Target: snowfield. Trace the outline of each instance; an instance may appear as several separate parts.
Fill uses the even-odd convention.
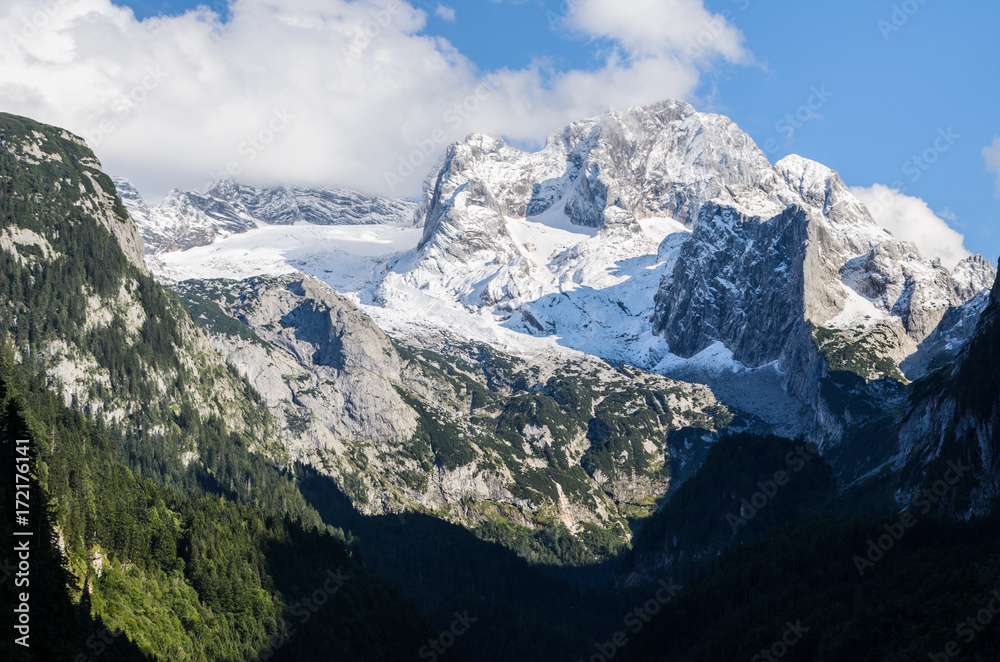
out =
[[[451,283],[451,287],[416,287],[406,276],[417,260],[422,229],[395,225],[340,226],[268,225],[184,251],[146,257],[157,278],[167,281],[223,279],[241,280],[260,275],[278,275],[300,272],[315,276],[354,301],[389,335],[421,341],[463,340],[487,343],[509,352],[526,356],[578,358],[584,355],[596,356],[614,363],[626,363],[686,381],[709,384],[735,406],[750,409],[784,429],[791,401],[783,392],[775,365],[752,371],[740,363],[719,343],[689,360],[670,354],[666,340],[652,333],[649,322],[654,295],[664,275],[672,271],[680,246],[691,231],[672,219],[650,219],[640,222],[645,236],[626,241],[570,224],[561,213],[526,219],[507,218],[505,223],[528,259],[537,261],[536,299],[525,302],[520,309],[509,313],[455,301],[452,287],[473,287],[475,283]],[[524,321],[528,317],[554,325],[543,333]]]
[[[183,251],[148,256],[147,261],[154,274],[163,281],[179,281],[194,279],[231,279],[240,280],[259,275],[279,275],[299,271],[318,277],[339,292],[357,300],[363,291],[370,290],[378,273],[390,259],[417,246],[422,229],[397,225],[325,226],[305,224],[287,225],[265,225],[258,228],[219,240],[212,244]]]

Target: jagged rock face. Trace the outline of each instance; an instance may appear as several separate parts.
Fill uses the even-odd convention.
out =
[[[416,217],[425,224],[417,255],[398,269],[402,283],[421,290],[438,291],[469,307],[491,307],[502,315],[513,314],[538,331],[560,328],[560,319],[539,319],[541,298],[583,287],[604,292],[628,275],[620,267],[641,258],[650,262],[639,280],[645,281],[649,271],[671,262],[679,237],[670,238],[665,251],[654,248],[666,235],[695,226],[702,206],[713,199],[730,203],[749,214],[777,215],[791,203],[768,193],[784,186],[762,152],[726,117],[698,113],[684,102],[665,102],[578,122],[549,139],[544,149],[532,155],[509,146],[498,138],[476,134],[450,148],[441,170],[429,180]],[[624,295],[616,304],[631,317],[651,314],[653,302],[644,281],[633,295]],[[538,226],[553,230],[554,242],[535,242]],[[661,223],[661,232],[644,232],[649,223]],[[605,319],[580,319],[581,327]],[[663,232],[663,221],[673,222],[673,228]],[[617,270],[618,282],[604,278]],[[523,221],[512,229],[511,218]],[[578,235],[577,239],[566,239],[566,232]]]
[[[564,153],[569,167],[563,176],[562,189],[570,191],[566,209],[571,219],[580,224],[600,227],[609,221],[606,212],[614,208],[621,209],[638,219],[653,217],[672,217],[690,226],[694,224],[704,202],[726,196],[730,191],[755,186],[759,172],[769,166],[767,159],[751,140],[727,117],[697,113],[691,106],[678,102],[667,102],[624,112],[611,112],[605,117],[574,124],[549,141],[546,149]],[[549,195],[531,209],[535,215],[545,210]]]
[[[929,378],[914,400],[899,432],[899,452],[892,465],[901,472],[901,486],[897,496],[900,501],[907,501],[919,490],[927,476],[938,478],[932,474],[950,461],[969,467],[973,481],[965,480],[958,489],[957,498],[949,500],[948,507],[961,516],[980,515],[988,512],[1000,495],[1000,380],[995,369],[1000,358],[1000,282],[996,282],[988,298],[983,296],[985,306],[974,332],[955,362]]]
[[[979,292],[974,286],[992,282],[996,274],[987,260],[970,258],[957,268],[959,284],[937,260],[924,260],[912,243],[897,241],[875,224],[870,215],[834,172],[799,157],[786,157],[774,167],[786,185],[770,192],[777,199],[795,206],[770,219],[750,218],[716,202],[705,206],[702,217],[669,277],[665,278],[658,295],[653,327],[669,341],[672,352],[691,357],[719,339],[734,352],[737,359],[753,367],[779,359],[798,320],[840,331],[870,328],[882,321],[893,330],[893,359],[897,364],[913,352],[938,326],[947,311],[964,306]],[[795,209],[801,231],[774,234],[772,227],[783,227]],[[798,371],[803,367],[781,361],[783,370]],[[764,274],[773,270],[795,286]],[[748,232],[755,225],[767,229]]]
[[[959,353],[968,343],[975,333],[978,321],[989,302],[989,290],[982,290],[964,305],[949,309],[944,315],[934,332],[920,344],[916,353],[909,356],[900,365],[905,374],[916,375],[925,375],[955,359]]]
[[[127,179],[114,178],[115,185],[123,201],[139,228],[145,241],[146,254],[154,254],[182,250],[210,244],[219,238],[248,231],[256,226],[255,220],[243,210],[235,208],[226,200],[203,194],[173,190],[159,206],[150,206]]]
[[[354,305],[319,280],[298,273],[281,278],[252,280],[238,296],[222,300],[227,313],[249,326],[265,343],[239,342],[237,350],[225,343],[218,348],[247,376],[280,418],[296,417],[298,410],[308,411],[310,433],[300,438],[290,437],[285,445],[297,456],[309,458],[318,449],[343,450],[347,444],[376,439],[392,442],[410,439],[415,429],[415,416],[394,388],[400,383],[400,361],[388,337]],[[302,373],[302,366],[308,366],[313,374]],[[267,344],[282,351],[268,351]],[[288,377],[302,375],[301,380]]]
[[[572,223],[593,228],[620,227],[636,228],[634,220],[655,217],[671,217],[692,226],[704,202],[729,195],[729,189],[754,187],[760,171],[771,167],[764,155],[730,119],[696,112],[689,104],[671,101],[575,123],[549,139],[542,151],[531,154],[512,148],[497,137],[476,134],[450,148],[443,166],[426,190],[416,217],[424,221],[425,232],[422,246],[434,241],[440,233],[449,238],[479,235],[478,219],[462,218],[465,208],[479,208],[491,211],[494,224],[498,215],[519,218],[538,216],[559,206]],[[493,243],[499,247],[506,238],[501,233]]]
[[[4,285],[5,297],[0,298],[0,334],[9,339],[17,360],[30,361],[31,371],[42,368],[68,405],[129,438],[148,438],[168,456],[172,450],[191,458],[196,457],[198,439],[172,423],[174,414],[188,408],[207,418],[216,416],[228,429],[251,434],[259,446],[270,444],[276,426],[247,394],[178,301],[154,282],[144,263],[142,240],[135,224],[116,194],[114,185],[84,141],[64,130],[0,112],[0,180],[9,183],[3,194],[13,202],[0,220],[0,278],[7,283],[15,281],[39,285],[13,288]],[[36,275],[44,272],[47,280],[43,288]]]
[[[225,180],[216,183],[207,193],[172,190],[160,205],[149,206],[128,179],[116,178],[115,186],[139,227],[146,242],[146,253],[153,254],[187,249],[213,243],[216,239],[246,232],[261,224],[286,225],[299,223],[331,225],[403,224],[411,222],[415,205],[409,201],[366,196],[350,190],[324,187],[275,187],[263,188],[241,185]]]
[[[804,318],[803,271],[809,229],[805,211],[792,206],[782,214],[767,221],[743,215],[729,207],[708,204],[690,239],[682,248],[668,287],[657,292],[653,331],[669,338],[671,351],[681,356],[692,356],[720,339],[732,350],[736,359],[747,366],[756,367],[778,360],[797,322]],[[745,249],[752,244],[757,250],[751,254]]]
[[[259,188],[239,185],[235,187],[238,198],[253,217],[270,224],[285,225],[297,223],[306,223],[318,225],[361,225],[406,223],[411,222],[415,205],[409,201],[368,196],[347,189],[303,186]],[[217,187],[232,187],[230,182],[221,182]]]
[[[698,320],[683,320],[675,306],[659,306],[653,315],[653,327],[665,334],[673,352],[690,357],[719,339],[754,366],[776,360],[776,352],[760,351],[752,358],[732,344],[730,334],[767,336],[776,326],[771,317],[741,319],[758,298],[769,299],[780,294],[759,288],[764,279],[740,272],[716,247],[740,253],[739,262],[759,274],[776,264],[792,265],[770,253],[801,254],[800,318],[821,326],[855,322],[851,302],[857,292],[868,302],[856,301],[870,318],[899,318],[908,337],[898,339],[903,353],[910,353],[933,332],[949,307],[961,307],[992,283],[995,273],[988,261],[976,257],[959,264],[954,278],[938,262],[923,260],[913,245],[896,240],[877,224],[834,171],[794,155],[772,166],[748,136],[727,118],[699,113],[685,103],[665,102],[576,123],[550,139],[542,151],[528,155],[496,138],[477,134],[451,148],[439,174],[430,181],[417,215],[425,221],[420,256],[408,276],[418,287],[471,270],[490,286],[455,292],[467,304],[517,308],[532,294],[533,269],[554,264],[539,265],[509,231],[506,218],[548,218],[561,212],[575,225],[639,236],[637,220],[668,216],[696,230],[687,241],[703,247],[685,247],[671,273],[665,277],[656,302],[682,301],[685,313],[702,316],[701,305],[733,313],[728,319],[718,319],[714,338]],[[702,210],[706,203],[734,210],[723,217],[737,224],[751,216],[770,227],[793,204],[803,210],[808,230],[764,241],[754,233],[713,221],[720,215]],[[707,290],[691,299],[693,282],[699,278],[715,291],[727,293],[720,302]],[[748,332],[734,330],[747,323],[763,325]],[[793,320],[785,320],[776,327],[792,328]],[[809,243],[810,251],[788,242]],[[697,228],[707,218],[712,227]],[[735,305],[734,297],[745,300],[746,305]],[[792,303],[778,309],[793,310]]]
[[[144,227],[149,225],[151,221],[150,217],[152,212],[150,206],[147,204],[133,184],[127,179],[116,177],[112,177],[112,181],[118,194],[137,227]]]
[[[902,321],[908,335],[916,342],[922,342],[936,329],[947,311],[951,308],[963,306],[992,283],[990,276],[993,272],[990,262],[975,262],[965,261],[960,266],[967,281],[964,285],[956,283],[950,272],[936,260],[928,261],[922,260],[914,244],[904,242],[882,242],[864,255],[849,261],[841,269],[842,280],[857,292],[886,312]],[[972,282],[985,287],[974,290]]]
[[[930,339],[948,315],[948,329],[971,329],[980,310],[975,298],[996,279],[989,261],[971,257],[951,272],[880,227],[835,171],[793,154],[772,165],[746,134],[727,118],[701,113],[680,102],[665,102],[578,122],[549,139],[543,150],[530,154],[511,147],[498,138],[476,134],[450,148],[440,171],[430,178],[416,216],[424,222],[424,234],[416,255],[400,261],[382,285],[383,292],[408,287],[508,320],[507,326],[536,335],[557,335],[572,347],[622,361],[616,342],[579,341],[560,315],[568,315],[577,329],[598,325],[616,340],[642,338],[637,332],[615,333],[621,314],[610,305],[595,305],[597,298],[618,305],[628,326],[641,313],[674,354],[688,359],[721,342],[744,367],[756,368],[777,362],[788,391],[809,401],[825,428],[836,427],[816,398],[833,348],[837,350],[836,369],[849,369],[867,379],[887,376],[917,378],[934,363],[939,342]],[[655,259],[643,228],[667,218],[691,233],[667,235]],[[650,273],[661,275],[659,288],[649,292],[644,285]],[[652,368],[658,357],[627,359]],[[579,238],[554,241],[568,232]],[[817,347],[819,333],[827,351]]]
[[[960,262],[951,273],[957,299],[964,301],[969,301],[979,295],[983,294],[991,288],[995,280],[996,272],[988,259],[980,255],[974,255]]]

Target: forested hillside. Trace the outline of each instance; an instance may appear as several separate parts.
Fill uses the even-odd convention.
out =
[[[328,653],[351,659],[399,659],[413,656],[432,633],[405,601],[375,579],[347,551],[343,532],[327,526],[301,496],[290,473],[277,466],[276,426],[255,391],[212,350],[182,304],[146,272],[134,225],[93,155],[75,135],[21,118],[0,114],[0,322],[5,508],[10,507],[14,439],[31,439],[35,518],[41,546],[32,573],[43,585],[33,649],[13,651],[40,660],[94,653],[105,627],[118,655],[139,651],[154,659],[244,660],[266,655],[273,646],[281,656]],[[12,516],[4,520],[4,549],[10,549]],[[14,585],[4,582],[5,604],[13,604]],[[305,602],[317,595],[325,606]]]
[[[129,446],[129,458],[138,474],[178,481],[189,463],[212,462],[210,447],[201,447],[202,439],[225,428],[256,449],[278,455],[277,428],[257,394],[221,360],[175,295],[158,284],[145,269],[137,230],[96,158],[80,139],[60,129],[0,113],[0,335],[8,338],[19,361],[45,372],[49,386],[59,389],[69,405],[102,421]],[[246,497],[246,477],[235,471],[217,475],[223,488]]]
[[[5,659],[71,659],[75,653],[93,655],[104,631],[112,642],[108,659],[140,659],[139,652],[155,660],[241,660],[267,656],[273,648],[273,659],[311,659],[332,655],[334,659],[411,660],[433,633],[397,593],[389,589],[348,552],[342,532],[204,491],[190,495],[137,476],[125,465],[122,445],[64,406],[39,376],[25,377],[6,348],[0,364],[0,438],[3,442],[2,495],[5,506],[13,503],[14,439],[29,439],[33,476],[31,521],[38,526],[38,549],[31,569],[33,618],[32,647],[27,651],[4,638]],[[4,547],[12,550],[12,512],[4,521]],[[4,581],[4,604],[14,604],[15,583]]]

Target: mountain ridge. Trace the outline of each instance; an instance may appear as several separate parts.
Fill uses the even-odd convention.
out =
[[[419,338],[444,333],[492,344],[511,354],[544,353],[550,346],[569,356],[576,352],[711,386],[736,410],[760,418],[765,428],[833,447],[889,413],[884,425],[898,426],[899,385],[919,379],[950,359],[971,336],[996,273],[989,260],[974,255],[950,270],[880,227],[835,171],[795,154],[773,163],[729,118],[699,112],[683,102],[665,101],[579,121],[554,134],[540,151],[529,153],[510,146],[498,137],[475,133],[449,148],[440,169],[429,177],[415,217],[423,233],[412,248],[374,261],[375,275],[350,295],[392,338],[420,346]],[[329,283],[344,282],[332,260],[288,261],[292,271],[303,269]],[[217,186],[216,199],[243,195],[238,184]]]
[[[145,241],[147,254],[156,254],[208,245],[221,238],[243,233],[263,225],[346,225],[407,224],[416,206],[408,201],[365,195],[349,189],[317,186],[289,186],[257,187],[238,184],[230,180],[219,180],[204,193],[172,189],[160,204],[150,206],[127,178],[114,178],[115,186],[139,228]]]
[[[786,376],[785,389],[817,410],[817,420],[823,419],[819,382],[830,367],[812,335],[820,327],[828,344],[887,358],[888,369],[847,363],[865,379],[919,377],[933,364],[935,343],[922,345],[951,310],[950,327],[972,327],[982,305],[975,298],[995,280],[995,270],[985,258],[971,257],[951,271],[881,228],[833,170],[793,154],[771,166],[761,150],[726,117],[699,113],[687,104],[670,101],[619,111],[576,123],[551,138],[540,152],[524,153],[493,137],[476,134],[450,148],[440,172],[430,179],[417,214],[424,219],[424,235],[413,254],[401,258],[379,288],[385,302],[417,291],[507,320],[506,325],[532,335],[563,337],[574,348],[655,370],[665,348],[654,348],[657,336],[666,341],[669,353],[688,360],[720,342],[740,365],[753,370],[773,363]],[[624,284],[620,294],[608,287],[614,280],[594,275],[620,270],[620,265],[653,254],[643,231],[659,214],[678,224],[655,238],[662,241],[685,230],[665,260],[648,259],[642,270],[660,270],[662,277],[654,297],[629,325],[636,350],[629,359],[616,355],[617,345],[602,344],[597,338],[571,340],[579,329],[636,309],[623,299],[636,289]],[[544,249],[528,236],[576,234]],[[843,430],[823,424],[809,433],[836,442]],[[567,296],[584,314],[568,315],[549,296]],[[593,260],[598,245],[620,247]],[[775,273],[787,273],[790,280],[767,284]],[[775,223],[779,229],[768,240],[765,229]],[[642,327],[641,317],[649,315],[652,329]]]

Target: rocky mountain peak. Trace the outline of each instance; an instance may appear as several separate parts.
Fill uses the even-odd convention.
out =
[[[961,299],[966,300],[970,299],[978,293],[991,287],[995,281],[997,272],[988,258],[980,255],[973,255],[961,261],[952,271],[952,278],[957,296]]]
[[[440,169],[429,180],[416,215],[425,230],[417,252],[399,264],[386,287],[413,287],[498,316],[514,328],[541,335],[555,334],[572,346],[623,360],[616,345],[579,331],[594,325],[614,333],[624,310],[632,340],[648,332],[664,340],[671,354],[687,360],[720,343],[743,366],[755,369],[774,363],[787,377],[786,388],[810,400],[829,364],[859,372],[864,378],[903,377],[899,365],[938,344],[925,342],[948,316],[949,328],[971,328],[982,307],[976,298],[996,277],[988,261],[972,258],[950,272],[937,261],[923,258],[914,244],[898,240],[881,227],[833,169],[795,154],[771,164],[752,139],[727,117],[699,112],[683,102],[665,101],[579,121],[552,135],[541,150],[529,154],[495,137],[476,133],[450,148]],[[914,378],[934,360],[907,361],[907,377]],[[653,366],[663,352],[628,359]],[[659,276],[659,288],[648,289],[650,272]],[[646,321],[645,330],[637,331],[639,318]]]

